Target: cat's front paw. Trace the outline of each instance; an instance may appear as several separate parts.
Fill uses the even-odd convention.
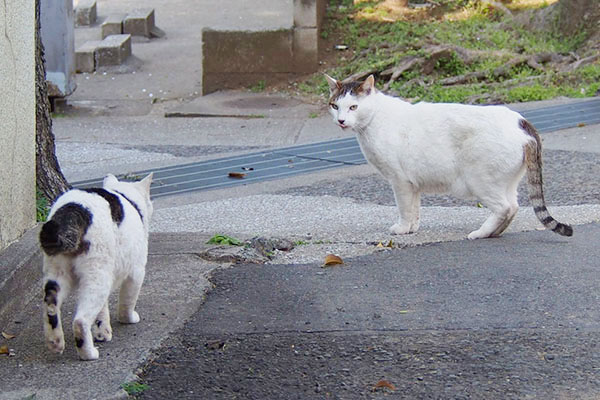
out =
[[[119,322],[126,324],[134,324],[139,322],[140,320],[139,314],[135,311],[132,311],[127,313],[123,313],[119,315]]]
[[[390,227],[390,233],[396,235],[400,235],[412,233],[414,231],[411,228],[410,224],[404,224],[396,223]]]
[[[46,338],[46,343],[47,347],[51,352],[59,354],[62,354],[64,350],[65,346],[64,338],[65,337],[61,336],[60,337],[56,336],[57,337]]]
[[[104,321],[96,321],[96,323],[92,325],[91,329],[94,340],[100,342],[107,342],[112,340],[112,329],[110,325]]]
[[[89,346],[88,348],[84,348],[78,349],[78,353],[81,360],[88,361],[95,360],[99,358],[99,352],[97,348],[93,346]]]

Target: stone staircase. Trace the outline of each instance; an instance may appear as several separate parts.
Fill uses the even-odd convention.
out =
[[[88,39],[75,48],[75,67],[77,73],[90,73],[95,71],[99,68],[123,64],[132,54],[132,36],[138,36],[150,39],[163,37],[165,33],[155,25],[154,8],[142,8],[133,10],[126,14],[112,14],[102,17],[98,16],[96,0],[80,0],[75,10],[75,17],[76,27],[75,31],[76,41],[79,33]]]

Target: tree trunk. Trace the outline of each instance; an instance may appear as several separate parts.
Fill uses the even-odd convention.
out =
[[[597,23],[600,18],[600,6],[598,0],[561,0],[549,7],[536,11],[530,27],[536,29],[556,32],[564,36],[570,36],[585,31],[587,37],[593,36],[598,29]]]
[[[40,21],[40,0],[36,0],[36,111],[36,182],[38,190],[52,203],[60,194],[69,189],[69,185],[62,172],[55,154],[55,140],[52,130],[52,121],[50,113],[50,103],[48,97],[44,59],[44,50],[41,38]]]
[[[597,0],[561,0],[556,5],[558,31],[566,35],[571,35],[579,33],[584,29],[592,28],[599,16],[599,11],[600,7]]]

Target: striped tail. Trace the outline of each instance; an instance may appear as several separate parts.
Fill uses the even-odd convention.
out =
[[[550,214],[546,206],[543,189],[542,166],[542,157],[541,140],[534,126],[525,119],[521,119],[519,123],[520,128],[528,135],[532,137],[535,141],[530,141],[525,147],[525,159],[527,170],[527,177],[529,188],[529,196],[536,216],[545,227],[563,236],[573,236],[573,230],[571,226],[556,221]]]
[[[84,207],[75,203],[68,203],[57,210],[53,217],[42,226],[39,238],[41,247],[47,255],[52,256],[59,254],[68,254],[72,256],[87,252],[90,243],[83,239],[92,220],[92,214]]]

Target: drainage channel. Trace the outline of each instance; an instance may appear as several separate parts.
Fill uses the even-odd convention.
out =
[[[293,176],[300,174],[325,170],[350,165],[358,165],[366,163],[355,137],[290,147],[181,165],[138,171],[135,175],[143,176],[154,171],[154,178],[150,195],[155,198],[197,191],[222,188]],[[547,132],[579,126],[600,123],[600,99],[524,111],[520,113],[537,127],[539,132]],[[75,187],[93,187],[102,185],[102,178],[73,183]]]

